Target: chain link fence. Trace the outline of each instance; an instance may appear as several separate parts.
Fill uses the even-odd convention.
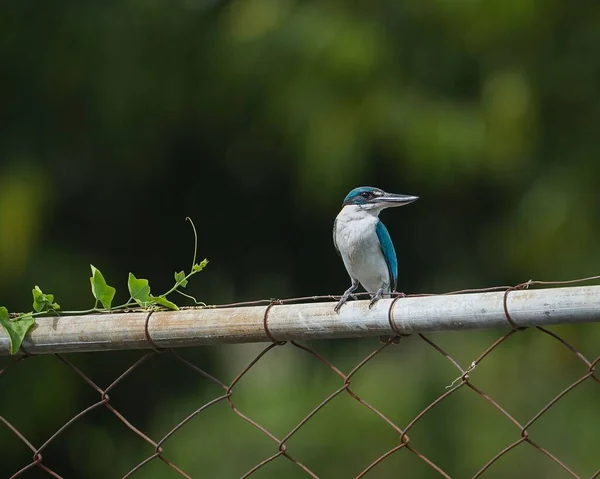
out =
[[[160,348],[151,335],[152,313],[147,314],[143,329],[149,351],[33,355],[24,350],[20,356],[0,358],[0,436],[2,477],[224,477],[225,470],[232,477],[397,477],[402,473],[410,477],[526,477],[600,477],[600,380],[596,371],[600,358],[600,325],[596,323],[554,327],[522,327],[511,318],[509,293],[544,282],[529,282],[522,285],[469,291],[465,293],[502,291],[506,325],[503,330],[405,334],[389,322],[395,337],[317,341],[279,340],[269,327],[269,315],[281,304],[334,299],[330,296],[246,303],[242,307],[264,305],[263,327],[271,344],[221,346],[189,349]],[[389,318],[393,307],[405,296],[399,295],[391,301]],[[259,394],[259,404],[252,403],[249,393]],[[222,314],[239,305],[222,305]]]

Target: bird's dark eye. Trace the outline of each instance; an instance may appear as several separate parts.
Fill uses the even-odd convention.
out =
[[[362,192],[361,195],[363,198],[368,199],[371,197],[371,193],[369,192]]]

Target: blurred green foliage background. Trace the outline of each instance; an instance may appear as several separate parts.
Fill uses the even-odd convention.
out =
[[[292,0],[180,1],[151,0],[32,2],[6,0],[0,14],[0,303],[13,311],[29,310],[33,284],[54,295],[64,309],[90,308],[89,263],[96,265],[117,289],[117,300],[126,300],[126,272],[150,279],[154,293],[170,288],[173,273],[191,262],[192,238],[184,218],[191,215],[199,229],[199,254],[212,262],[192,281],[188,290],[207,303],[344,292],[349,283],[332,245],[331,227],[345,193],[354,186],[369,185],[422,197],[415,205],[382,214],[399,252],[401,291],[436,292],[522,282],[530,278],[556,280],[597,274],[600,269],[600,207],[598,189],[600,174],[600,5],[597,1],[515,0],[296,1]],[[523,423],[587,370],[584,364],[550,337],[528,330],[513,337],[474,371],[472,380]],[[431,411],[412,430],[410,443],[454,477],[472,476],[488,459],[519,437],[518,429],[472,391],[462,389]],[[308,355],[288,346],[270,352],[236,388],[236,406],[281,437],[340,384],[338,377]],[[353,477],[399,440],[387,425],[344,394],[322,410],[289,441],[289,451],[322,477]],[[38,357],[8,369],[0,378],[0,412],[39,446],[68,419],[99,399],[97,393],[54,357]],[[419,339],[409,339],[384,353],[355,376],[354,390],[403,426],[444,391],[457,373],[445,359]],[[220,403],[192,420],[165,444],[166,456],[195,477],[238,477],[277,450],[271,441]],[[166,356],[155,357],[111,392],[111,402],[135,425],[156,440],[187,415],[221,392]],[[153,451],[104,408],[98,408],[61,434],[44,452],[44,463],[66,477],[120,477]],[[531,428],[530,435],[584,477],[598,470],[600,390],[588,381],[564,398]],[[182,354],[224,381],[230,381],[262,347],[249,345],[189,349]],[[568,477],[541,453],[524,444],[494,465],[484,477]],[[73,362],[104,387],[124,371],[141,352],[69,355]],[[466,366],[502,332],[436,333],[435,339]],[[311,345],[347,372],[377,344],[375,340],[318,342]],[[374,468],[372,477],[437,477],[434,471],[404,450]],[[8,477],[31,460],[31,453],[7,427],[0,427],[0,477]],[[600,330],[594,325],[555,329],[591,359],[599,355]],[[281,457],[254,475],[258,478],[305,477],[301,470]],[[153,460],[137,477],[177,477],[163,463]],[[34,469],[22,477],[49,477]]]

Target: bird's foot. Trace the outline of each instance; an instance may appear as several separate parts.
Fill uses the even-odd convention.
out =
[[[338,315],[341,308],[348,300],[351,296],[355,298],[356,300],[356,296],[355,296],[351,293],[354,293],[358,287],[358,282],[353,282],[351,286],[344,293],[342,297],[338,303],[334,308],[334,310]]]
[[[373,296],[369,304],[369,309],[371,309],[375,304],[378,300],[382,298],[384,291],[384,287],[381,287]]]
[[[348,296],[344,295],[337,304],[334,308],[335,313],[339,314],[341,308],[347,301],[349,297],[349,294]]]

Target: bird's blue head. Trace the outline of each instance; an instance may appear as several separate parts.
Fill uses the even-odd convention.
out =
[[[418,196],[396,194],[388,193],[378,188],[366,186],[355,188],[348,193],[343,202],[343,206],[354,205],[367,209],[381,209],[389,207],[400,206],[408,204],[417,200]]]

